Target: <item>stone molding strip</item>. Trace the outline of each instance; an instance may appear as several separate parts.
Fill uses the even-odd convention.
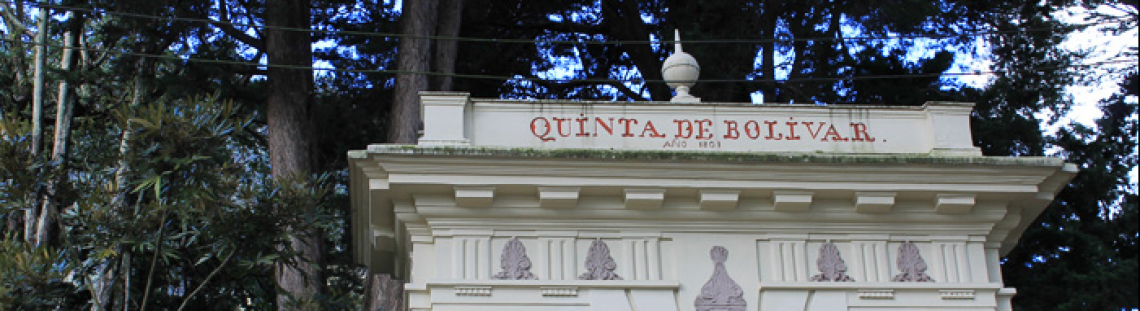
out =
[[[971,300],[975,298],[975,290],[940,290],[939,292],[942,299],[946,300],[950,299]]]
[[[486,296],[488,297],[492,295],[492,287],[486,286],[457,286],[453,288],[456,296]]]
[[[496,288],[533,288],[537,289],[545,287],[575,287],[579,289],[591,289],[600,288],[615,289],[619,288],[630,289],[644,289],[648,290],[669,289],[675,290],[680,288],[680,283],[676,281],[654,280],[467,280],[445,279],[430,279],[422,283],[410,283],[406,286],[408,290],[425,290],[429,288],[479,287]]]
[[[894,290],[859,290],[858,295],[860,299],[894,299]]]
[[[578,297],[578,287],[541,287],[542,295],[545,297]]]
[[[367,158],[369,154],[412,155],[430,155],[452,157],[508,157],[531,158],[584,159],[664,160],[679,161],[762,163],[822,164],[846,165],[848,164],[952,165],[1005,166],[1030,167],[1056,167],[1073,166],[1072,171],[1076,171],[1075,165],[1065,163],[1063,159],[1050,157],[987,157],[965,156],[931,156],[927,154],[897,154],[885,155],[863,154],[843,154],[736,152],[625,150],[511,148],[501,147],[432,147],[384,144],[373,144],[363,151],[349,151],[349,158]]]

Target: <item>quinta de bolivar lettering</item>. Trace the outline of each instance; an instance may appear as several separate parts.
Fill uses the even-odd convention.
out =
[[[713,140],[794,141],[805,140],[827,142],[875,142],[876,138],[871,135],[871,130],[866,123],[860,122],[835,123],[815,120],[811,121],[796,120],[792,117],[777,119],[725,119],[717,123],[709,119],[673,119],[669,121],[621,117],[589,117],[580,114],[578,118],[550,117],[534,117],[530,123],[531,134],[545,143],[568,139],[592,137],[618,137],[630,139],[693,140],[702,141]]]

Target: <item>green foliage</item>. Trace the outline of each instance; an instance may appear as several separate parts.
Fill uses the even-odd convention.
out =
[[[0,121],[0,159],[4,159],[0,164],[0,215],[12,217],[21,209],[31,205],[33,197],[41,191],[39,184],[32,182],[15,182],[18,181],[44,181],[51,177],[49,171],[44,169],[46,164],[42,157],[36,157],[31,154],[30,124],[26,122],[12,121]],[[7,228],[11,230],[16,228]]]
[[[330,190],[325,178],[309,181],[305,177],[283,180],[270,179],[255,151],[264,147],[255,145],[257,133],[250,116],[240,114],[234,104],[211,98],[196,100],[175,101],[143,106],[131,117],[121,116],[122,123],[139,125],[131,143],[138,153],[132,155],[131,201],[135,203],[128,210],[105,211],[115,206],[95,204],[72,215],[74,223],[107,230],[92,230],[78,237],[85,241],[84,246],[94,249],[118,249],[135,254],[136,260],[147,274],[141,281],[154,282],[135,297],[147,295],[148,288],[169,289],[150,292],[156,306],[171,305],[192,299],[189,308],[196,309],[219,305],[272,304],[274,294],[271,278],[273,263],[299,260],[286,242],[285,228],[328,227],[331,220],[323,213],[311,214],[308,207],[321,205]],[[207,287],[203,278],[219,270]],[[232,257],[231,264],[222,266],[223,258]],[[123,216],[136,221],[123,224]],[[158,271],[152,278],[149,270]],[[196,296],[188,296],[201,288]]]
[[[351,309],[360,303],[361,270],[351,262],[345,152],[383,141],[394,75],[354,72],[318,73],[311,116],[317,125],[314,162],[319,175],[271,179],[265,137],[265,71],[254,66],[189,61],[185,58],[219,61],[258,61],[265,51],[213,24],[166,18],[182,17],[233,21],[236,32],[260,36],[265,29],[243,26],[262,22],[264,3],[244,1],[151,2],[98,0],[64,5],[160,17],[152,18],[55,10],[48,28],[49,41],[57,45],[67,24],[82,20],[87,51],[78,70],[63,75],[58,69],[60,48],[48,48],[49,87],[66,77],[79,87],[70,158],[63,164],[30,153],[31,46],[0,42],[0,226],[7,234],[0,244],[0,309],[85,308],[93,299],[98,273],[109,271],[115,288],[109,295],[111,308],[154,309],[274,309],[277,305],[273,271],[278,263],[304,262],[287,242],[285,228],[312,229],[326,236],[328,292],[290,303],[320,309]],[[1137,195],[1126,174],[1136,166],[1135,80],[1118,96],[1102,104],[1106,117],[1094,128],[1072,127],[1047,140],[1041,128],[1040,112],[1064,114],[1071,102],[1063,90],[1081,77],[1071,66],[1082,58],[1057,46],[1072,29],[1053,18],[1058,9],[1071,5],[1136,7],[1120,1],[797,1],[581,1],[468,0],[463,14],[462,37],[586,41],[672,39],[672,29],[680,29],[685,40],[750,40],[750,42],[687,43],[685,47],[703,66],[702,79],[772,79],[788,77],[789,81],[699,83],[694,92],[708,101],[745,101],[760,93],[769,102],[838,104],[917,105],[929,100],[975,101],[974,142],[990,156],[1042,155],[1053,148],[1083,171],[1025,235],[1021,244],[1005,261],[1006,283],[1020,289],[1014,301],[1020,310],[1136,308]],[[673,50],[671,45],[623,44],[605,45],[461,41],[457,73],[533,77],[555,69],[574,79],[659,79],[660,62]],[[457,78],[455,88],[478,97],[663,100],[671,95],[662,83],[528,82]],[[317,32],[312,40],[330,43],[314,52],[315,59],[345,70],[394,69],[397,39],[356,33]],[[392,1],[313,0],[313,29],[394,33],[399,15]],[[44,194],[46,181],[62,180],[54,199],[61,204],[60,237],[37,249],[21,244],[23,210]],[[966,54],[990,58],[999,74],[985,88],[964,87],[937,76]],[[841,40],[859,36],[947,35],[939,40]],[[975,45],[971,32],[992,32],[985,46]],[[852,79],[860,76],[923,75],[896,79]],[[30,41],[27,33],[3,32],[3,38]],[[1135,28],[1134,14],[1111,31]],[[34,28],[31,17],[6,23]],[[44,115],[55,116],[51,95]],[[766,51],[777,57],[765,62]]]
[[[61,281],[74,268],[77,276],[94,275],[97,268],[106,265],[128,271],[132,309],[142,307],[144,296],[147,309],[212,309],[221,306],[243,306],[259,309],[274,307],[276,291],[271,277],[277,263],[302,261],[288,243],[285,228],[336,230],[341,220],[327,201],[334,196],[332,179],[328,176],[270,179],[254,119],[230,102],[213,97],[162,100],[137,108],[125,107],[114,112],[117,127],[133,131],[125,157],[132,167],[127,176],[126,205],[115,202],[115,157],[83,159],[69,203],[60,218],[68,229],[64,237],[66,248],[20,249],[15,241],[5,241],[2,260],[4,293],[21,298],[1,300],[13,306],[78,306],[60,299],[76,296],[80,288],[91,285],[92,279],[74,277],[68,281]],[[34,191],[42,176],[27,168],[26,137],[21,124],[4,124],[5,134],[0,150],[5,156],[0,161],[5,213],[12,214]],[[352,304],[360,289],[320,298],[318,304]]]
[[[1018,310],[1120,310],[1140,307],[1135,295],[1138,290],[1137,238],[1140,234],[1137,229],[1137,188],[1128,175],[1137,168],[1137,103],[1135,90],[1122,89],[1119,93],[1100,103],[1103,117],[1097,121],[1095,129],[1076,124],[1060,131],[1052,141],[1062,152],[1067,161],[1077,164],[1082,171],[1037,220],[1041,225],[1031,227],[1026,231],[1018,248],[1006,258],[1003,268],[1007,284],[1020,288],[1015,300]],[[1128,80],[1139,78],[1134,71]]]
[[[701,62],[701,79],[722,81],[697,83],[692,92],[711,102],[744,102],[761,93],[765,101],[827,104],[848,103],[900,105],[919,105],[928,100],[941,100],[940,90],[954,85],[938,79],[958,54],[973,54],[975,38],[962,34],[966,32],[994,30],[987,23],[1008,18],[1017,2],[935,1],[670,1],[548,1],[530,2],[485,0],[468,4],[463,27],[464,36],[575,41],[596,41],[673,40],[673,29],[681,30],[686,50]],[[504,76],[538,77],[543,70],[572,79],[660,80],[660,63],[672,50],[672,44],[631,44],[603,45],[539,43],[535,45],[492,42],[466,42],[457,64],[459,72]],[[671,94],[662,83],[630,83],[615,85],[609,82],[487,81],[460,79],[456,87],[479,97],[643,100],[667,100]],[[941,39],[845,40],[854,36],[945,36]],[[929,76],[872,81],[844,80],[857,77],[911,75],[915,73]],[[787,81],[761,82],[730,81],[746,79],[781,80]],[[930,50],[929,56],[915,56]]]
[[[878,51],[884,47],[879,47],[874,49],[866,49],[854,56],[858,61],[853,67],[856,76],[886,76],[909,75],[916,77],[901,79],[855,80],[850,81],[850,95],[844,98],[863,105],[909,105],[945,99],[940,90],[941,86],[939,75],[951,67],[955,54],[946,50],[935,53],[933,57],[921,59],[915,62],[906,62],[906,56],[907,52],[902,49],[892,49],[887,55],[883,55]]]
[[[82,297],[78,288],[67,279],[72,277],[73,265],[66,260],[66,253],[45,246],[35,247],[10,235],[0,239],[0,310],[42,310],[63,306],[80,306]]]

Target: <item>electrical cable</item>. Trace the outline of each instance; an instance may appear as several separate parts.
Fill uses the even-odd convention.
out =
[[[440,36],[415,36],[406,34],[342,30],[327,30],[250,24],[215,20],[207,18],[167,17],[145,14],[109,11],[98,9],[37,3],[33,2],[21,2],[35,7],[46,8],[139,18],[167,21],[181,21],[264,29],[316,33],[354,35],[397,38],[403,38],[437,40],[450,40],[464,42],[507,43],[577,44],[594,45],[653,44],[670,44],[676,42],[672,40],[660,40],[656,41],[642,40],[573,41],[557,40],[512,39],[508,38],[483,38]],[[870,36],[797,38],[783,39],[725,39],[681,40],[685,44],[722,44],[727,43],[750,44],[799,42],[836,41],[863,41],[886,40],[915,39],[941,39],[985,36],[999,34],[1010,34],[1034,32],[1054,31],[1061,30],[1056,28],[1031,28],[1027,29],[1004,31],[987,31],[948,35],[898,35],[875,37]],[[1075,24],[1066,26],[1077,29],[1112,23],[1128,19],[1121,18],[1117,20],[1103,21],[1091,23]]]
[[[180,61],[256,67],[261,68],[281,68],[286,69],[371,74],[408,74],[434,76],[445,76],[457,78],[511,81],[512,80],[556,82],[560,83],[569,82],[580,82],[603,83],[615,82],[628,83],[665,83],[671,81],[661,80],[631,79],[546,79],[534,77],[500,76],[491,75],[447,73],[426,71],[412,71],[377,69],[349,69],[322,67],[270,64],[242,61],[217,60],[132,52],[80,47],[67,47],[62,45],[48,44],[42,46],[57,48],[68,48],[92,52],[115,53],[121,55]],[[1005,73],[1004,71],[976,71],[974,72],[958,72],[919,74],[876,75],[845,77],[816,77],[773,79],[710,79],[698,80],[699,83],[750,83],[837,81],[889,79],[921,78],[965,76],[981,76]],[[1122,63],[1135,63],[1140,61],[1136,59],[1122,59],[1064,66],[1034,68],[1034,70],[1054,70],[1068,68],[1083,68]],[[33,42],[0,38],[1,42],[29,45],[41,45]]]

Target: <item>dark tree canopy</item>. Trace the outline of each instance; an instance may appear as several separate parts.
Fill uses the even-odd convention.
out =
[[[474,97],[638,101],[665,101],[672,97],[660,74],[661,63],[672,51],[673,30],[680,30],[685,49],[701,63],[702,77],[692,92],[707,102],[767,102],[818,105],[847,104],[913,106],[929,101],[975,102],[972,124],[975,143],[988,156],[1062,156],[1082,171],[1025,233],[1019,245],[1002,261],[1006,285],[1019,288],[1013,304],[1020,310],[1114,310],[1140,307],[1137,297],[1137,68],[1134,60],[1116,73],[1121,89],[1099,104],[1104,116],[1092,126],[1063,124],[1055,134],[1044,130],[1075,103],[1065,88],[1095,77],[1083,53],[1062,49],[1060,43],[1081,26],[1056,19],[1066,7],[1111,7],[1125,16],[1094,15],[1089,21],[1110,34],[1136,30],[1138,17],[1136,1],[918,1],[914,0],[832,1],[433,0],[403,1],[441,8],[421,18],[423,46],[401,49],[411,17],[393,1],[82,1],[0,2],[0,232],[0,309],[235,309],[356,309],[367,300],[363,285],[370,274],[350,262],[346,152],[384,141],[396,129],[415,134],[414,125],[393,123],[400,56],[412,56],[422,63],[406,76],[424,81],[415,89],[470,91]],[[57,110],[69,107],[56,102],[63,82],[73,101],[66,157],[53,159],[50,152],[31,152],[38,130],[43,150],[52,150]],[[275,266],[311,264],[320,270],[306,285],[327,284],[329,288],[295,287],[290,301],[279,301]],[[956,65],[974,57],[991,61],[988,85],[964,84],[948,73],[967,73]],[[28,237],[40,220],[25,215],[45,215],[55,234],[35,247]],[[36,75],[35,39],[43,33],[44,68]],[[42,122],[32,122],[37,98],[41,99]],[[38,18],[39,8],[51,9],[46,20]],[[283,3],[310,10],[283,10]],[[270,160],[288,154],[296,161]],[[1120,56],[1136,59],[1134,48]],[[309,242],[297,244],[300,231]]]

